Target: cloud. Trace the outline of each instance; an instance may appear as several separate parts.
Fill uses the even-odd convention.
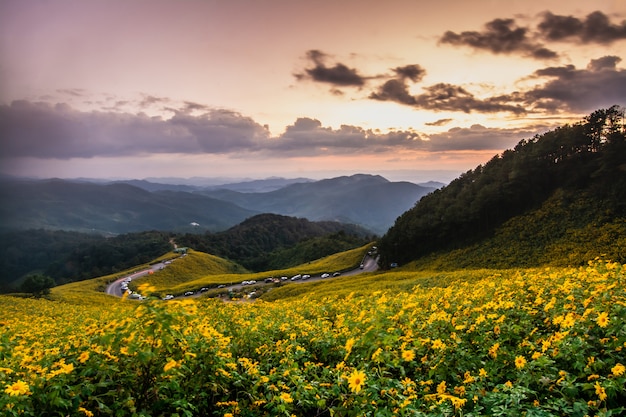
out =
[[[0,153],[5,157],[31,157],[64,159],[77,157],[84,158],[99,156],[122,156],[158,153],[225,153],[255,148],[269,136],[267,130],[251,119],[231,111],[215,109],[196,116],[181,111],[168,120],[158,117],[150,117],[146,115],[115,112],[81,112],[65,104],[34,103],[27,101],[15,101],[8,105],[0,105],[0,135],[3,139],[0,145]]]
[[[517,26],[515,20],[510,18],[499,18],[486,23],[483,31],[466,31],[458,33],[451,31],[446,31],[439,41],[444,44],[450,44],[456,46],[468,46],[480,50],[485,50],[497,54],[511,54],[518,53],[525,56],[541,60],[557,58],[558,54],[541,43],[559,41],[608,44],[626,38],[626,20],[618,24],[611,23],[609,17],[600,11],[595,11],[582,18],[572,16],[556,15],[547,10],[542,14],[542,18],[535,29]]]
[[[449,44],[457,46],[469,46],[481,50],[486,50],[498,54],[502,54],[521,53],[527,56],[538,59],[550,59],[558,57],[557,53],[547,48],[541,44],[533,42],[528,35],[528,28],[517,26],[514,19],[495,19],[485,24],[485,30],[481,32],[475,31],[466,31],[459,33],[448,31],[440,38],[440,43]]]
[[[326,65],[326,60],[328,59],[328,55],[318,50],[308,50],[307,57],[314,66],[304,70],[306,74],[296,74],[296,79],[304,79],[309,78],[315,81],[327,83],[340,87],[353,86],[359,87],[365,84],[365,77],[361,76],[356,69],[350,68],[344,64],[340,63],[335,63],[335,65],[330,67]]]
[[[421,109],[440,111],[461,111],[467,113],[475,111],[488,113],[509,112],[516,114],[522,114],[527,111],[519,104],[511,103],[511,97],[505,96],[499,96],[482,99],[478,98],[463,87],[447,83],[440,83],[423,87],[423,93],[415,95],[410,95],[408,85],[403,80],[390,80],[379,86],[377,91],[370,94],[369,98],[382,101],[391,101]]]
[[[291,155],[302,154],[310,155],[370,153],[400,148],[407,149],[418,149],[423,147],[425,142],[416,131],[394,131],[386,133],[376,132],[370,129],[364,129],[358,126],[342,125],[338,130],[323,126],[319,120],[308,118],[300,118],[292,125],[288,126],[285,132],[268,145],[268,152],[284,152]]]
[[[588,112],[598,108],[609,107],[615,104],[623,104],[626,96],[626,70],[617,68],[617,64],[622,60],[618,56],[605,56],[594,60],[591,60],[586,69],[577,69],[572,65],[557,67],[549,67],[537,70],[532,77],[538,79],[549,78],[545,83],[520,94],[520,99],[528,105],[538,109],[559,110],[568,110],[582,112]]]
[[[378,90],[370,94],[369,98],[381,101],[391,101],[412,106],[416,105],[416,99],[410,94],[408,86],[404,80],[393,79],[387,81],[378,88]]]
[[[426,74],[426,70],[418,65],[414,64],[412,65],[408,65],[401,67],[397,67],[393,69],[393,70],[400,79],[404,80],[408,79],[413,82],[417,82],[421,81]]]
[[[594,11],[582,19],[572,16],[555,15],[550,12],[544,12],[542,20],[537,27],[539,34],[549,41],[581,41],[585,43],[593,43],[608,44],[621,39],[626,39],[626,20],[619,24],[612,24],[607,16],[600,11]]]
[[[454,127],[443,133],[430,135],[429,138],[429,150],[435,152],[472,150],[476,151],[485,150],[492,150],[509,149],[513,147],[522,139],[532,137],[539,132],[547,130],[547,126],[532,126],[521,129],[510,129],[490,128],[477,124],[468,128]]]
[[[451,122],[454,119],[448,118],[443,118],[445,119],[440,119],[434,122],[426,122],[425,125],[430,126],[442,126]]]

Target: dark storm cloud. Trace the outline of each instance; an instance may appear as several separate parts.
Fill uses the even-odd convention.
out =
[[[459,33],[448,31],[439,39],[441,43],[459,46],[469,46],[476,49],[485,50],[498,54],[502,54],[521,53],[527,56],[539,59],[549,59],[557,57],[556,52],[552,51],[544,46],[533,41],[529,36],[529,32],[528,28],[517,26],[514,19],[495,19],[485,24],[485,30],[481,32],[477,31],[466,31]]]
[[[585,69],[577,69],[572,65],[557,67],[549,67],[538,70],[532,76],[537,79],[550,78],[545,83],[520,94],[520,100],[524,101],[527,106],[551,110],[561,110],[565,109],[573,111],[586,112],[605,107],[609,107],[614,104],[623,104],[626,97],[626,70],[617,68],[617,64],[622,60],[616,56],[606,56],[591,61]]]
[[[334,66],[327,66],[326,63],[328,56],[324,53],[318,50],[311,50],[307,52],[307,57],[314,66],[304,70],[306,74],[295,74],[298,79],[310,78],[314,81],[328,83],[337,86],[354,86],[358,87],[365,84],[365,78],[359,74],[357,70],[349,67],[341,63],[335,63]]]
[[[0,148],[2,157],[22,157],[27,156],[62,159],[75,157],[86,158],[98,156],[124,156],[157,153],[226,153],[255,147],[268,137],[267,130],[250,119],[234,112],[223,110],[212,110],[198,116],[192,116],[182,110],[169,119],[116,112],[84,112],[78,111],[65,104],[34,103],[26,101],[15,101],[8,105],[0,106]]]
[[[582,19],[572,16],[555,15],[550,12],[545,12],[542,20],[537,27],[540,34],[546,39],[552,41],[581,41],[585,43],[594,43],[607,44],[622,39],[626,39],[626,21],[622,21],[621,24],[613,24],[605,14],[600,11],[594,11]]]

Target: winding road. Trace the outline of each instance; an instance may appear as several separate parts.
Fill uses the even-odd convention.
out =
[[[125,291],[121,286],[127,278],[133,279],[147,275],[163,269],[168,265],[163,262],[151,265],[151,267],[120,278],[109,284],[105,290],[106,294],[119,297],[122,297]],[[348,271],[342,272],[340,276],[351,276],[366,272],[372,272],[378,270],[378,258],[366,254],[363,259],[360,267]],[[322,278],[320,273],[319,275],[313,275],[309,278],[305,280],[285,281],[285,284],[298,284],[321,280],[326,280],[333,279],[332,275],[327,278]],[[245,287],[240,283],[223,286],[226,290],[231,289],[236,290]],[[255,286],[270,285],[261,281],[254,284]],[[195,291],[194,296],[201,295],[200,291]]]

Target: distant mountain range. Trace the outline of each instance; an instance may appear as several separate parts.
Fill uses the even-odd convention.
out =
[[[144,180],[130,180],[108,183],[56,179],[34,180],[7,178],[0,179],[0,229],[50,229],[115,234],[151,230],[183,232],[223,231],[259,213],[270,213],[305,218],[314,221],[328,220],[359,225],[377,234],[382,234],[390,227],[398,216],[410,208],[423,196],[438,188],[436,183],[426,187],[407,182],[391,182],[380,176],[360,174],[317,181],[302,179],[283,179],[277,178],[202,187],[196,185],[156,183]]]

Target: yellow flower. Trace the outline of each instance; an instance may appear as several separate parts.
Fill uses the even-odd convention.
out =
[[[69,364],[61,364],[60,367],[59,374],[63,374],[63,373],[67,374],[71,373],[74,369],[74,365],[71,363]]]
[[[372,355],[372,360],[374,361],[378,361],[379,357],[382,352],[382,348],[378,348]]]
[[[350,389],[354,392],[357,393],[360,391],[366,379],[365,373],[361,371],[356,370],[355,369],[351,375],[350,375],[348,380]]]
[[[355,342],[354,338],[351,338],[347,340],[345,345],[345,349],[347,352],[351,352],[352,349]]]
[[[512,388],[513,386],[512,382],[510,381],[508,381],[503,385],[508,388]]]
[[[172,369],[179,366],[179,363],[176,361],[172,359],[166,364],[165,365],[163,369],[164,369],[164,372],[167,372]]]
[[[611,369],[612,373],[616,376],[620,376],[624,374],[626,370],[626,367],[620,363],[618,363]]]
[[[18,380],[18,381],[12,384],[6,385],[6,388],[4,392],[10,395],[10,396],[27,395],[31,394],[30,393],[29,386],[24,382],[20,380]]]
[[[82,353],[81,354],[78,358],[78,361],[81,363],[85,363],[89,358],[89,352],[86,351]]]
[[[283,402],[288,403],[292,403],[293,401],[293,399],[289,393],[281,393],[280,398]]]
[[[500,346],[500,344],[496,342],[491,348],[489,348],[488,352],[490,357],[496,358],[497,356],[497,352]]]
[[[446,381],[442,381],[442,382],[438,384],[436,389],[438,394],[443,394],[445,393],[447,388],[446,385]]]
[[[527,362],[525,358],[524,357],[520,355],[521,356],[517,356],[515,360],[515,365],[517,369],[521,369],[524,368]]]
[[[406,350],[402,351],[402,356],[403,360],[408,362],[412,361],[415,357],[415,352],[414,354],[413,350]]]
[[[79,411],[83,412],[87,417],[93,417],[93,413],[90,411],[82,407],[79,407],[78,410]]]
[[[435,349],[445,349],[445,343],[444,343],[439,339],[437,339],[432,342],[432,348]]]
[[[604,401],[607,397],[607,395],[604,388],[597,382],[594,384],[595,390],[595,392],[598,396],[601,401]]]
[[[599,324],[597,325],[603,328],[607,326],[609,322],[608,313],[604,312],[601,312],[596,319],[596,323]]]
[[[479,376],[485,378],[483,377],[487,377],[488,373],[487,372],[484,368],[481,368],[479,371]]]

